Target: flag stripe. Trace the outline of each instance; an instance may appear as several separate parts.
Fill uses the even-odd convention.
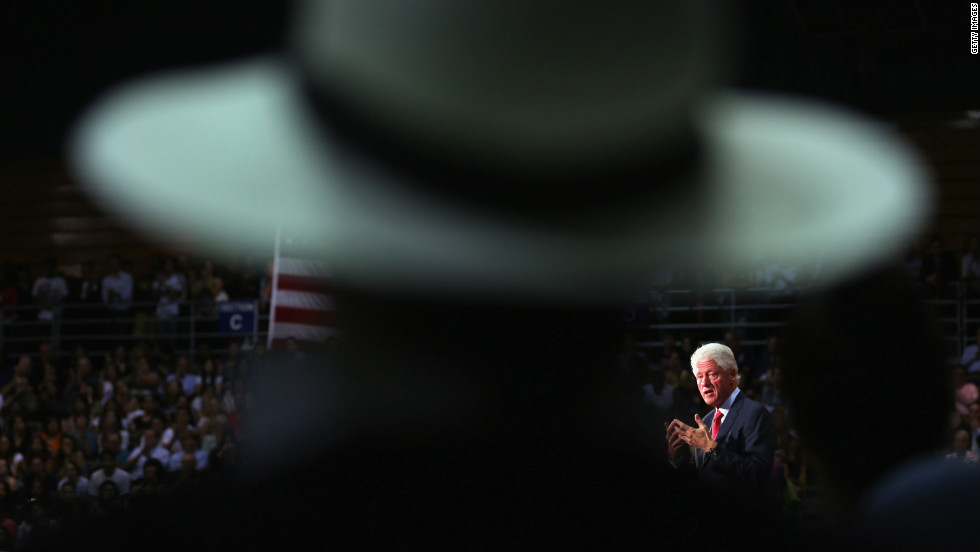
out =
[[[312,276],[302,276],[293,274],[281,273],[278,275],[277,290],[286,290],[326,294],[330,294],[330,284],[320,277]]]
[[[334,325],[334,311],[313,310],[284,307],[277,307],[275,314],[277,323],[304,324],[318,326],[329,327]]]
[[[325,263],[310,259],[291,257],[280,257],[279,262],[279,269],[281,274],[289,274],[316,277],[325,279],[330,277],[331,275]]]
[[[327,340],[328,338],[337,336],[339,331],[335,328],[286,323],[279,322],[276,326],[273,340],[284,340],[291,337],[299,341],[315,341],[322,342]]]
[[[320,310],[335,310],[333,297],[327,294],[311,293],[279,289],[277,299],[277,307],[285,307]]]

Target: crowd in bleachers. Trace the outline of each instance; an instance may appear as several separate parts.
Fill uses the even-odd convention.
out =
[[[240,448],[246,438],[243,421],[248,415],[250,399],[248,374],[264,365],[263,346],[244,353],[236,343],[222,356],[196,356],[192,363],[186,355],[169,355],[158,349],[147,349],[141,344],[117,347],[112,354],[91,358],[80,345],[69,358],[58,360],[47,343],[41,345],[36,357],[22,355],[4,365],[0,377],[2,428],[0,435],[0,521],[0,549],[5,549],[4,538],[16,549],[26,549],[46,531],[54,531],[58,524],[82,516],[107,516],[147,497],[194,490],[234,477],[240,464]]]

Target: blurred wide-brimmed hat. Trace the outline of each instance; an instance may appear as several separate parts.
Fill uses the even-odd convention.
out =
[[[72,137],[72,166],[93,193],[140,227],[163,237],[179,232],[220,253],[241,245],[271,249],[277,229],[295,229],[307,237],[301,252],[327,260],[337,281],[394,293],[436,293],[494,300],[503,297],[563,303],[609,301],[644,287],[663,266],[750,267],[759,256],[802,265],[820,264],[821,276],[830,282],[894,255],[919,225],[929,207],[925,176],[914,156],[887,127],[836,107],[795,99],[721,88],[731,46],[724,39],[727,18],[704,2],[614,2],[499,0],[493,2],[336,0],[298,3],[285,53],[144,78],[109,93],[85,114]]]

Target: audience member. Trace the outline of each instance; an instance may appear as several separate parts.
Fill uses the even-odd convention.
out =
[[[657,365],[653,365],[651,372],[651,382],[643,385],[644,396],[644,400],[647,404],[656,408],[666,416],[666,413],[670,411],[673,404],[675,386],[666,383],[666,370],[661,366]]]
[[[775,407],[783,405],[782,390],[782,368],[777,364],[769,372],[762,389],[761,398],[761,402],[768,407]]]
[[[172,453],[166,466],[169,471],[174,472],[180,471],[184,456],[190,454],[194,460],[195,465],[195,469],[202,470],[208,468],[208,453],[200,449],[201,439],[198,431],[189,430],[185,430],[180,439],[180,447]]]
[[[38,306],[37,319],[47,321],[54,320],[55,310],[69,294],[66,281],[57,271],[57,260],[48,257],[43,264],[43,273],[34,282],[31,294],[34,299],[34,303]]]
[[[74,428],[70,435],[75,439],[76,443],[82,451],[87,459],[93,459],[97,456],[98,450],[98,436],[92,429],[88,414],[81,413],[74,416]]]
[[[119,467],[116,455],[110,450],[106,450],[100,454],[100,460],[99,469],[94,472],[91,477],[87,488],[89,493],[94,497],[98,496],[105,482],[109,481],[113,482],[117,495],[126,496],[130,490],[131,477],[129,473]]]
[[[970,283],[975,291],[975,284],[980,278],[980,237],[974,236],[970,236],[965,240],[961,260],[961,267],[960,278],[964,281]]]
[[[111,330],[119,335],[131,335],[131,324],[127,319],[131,317],[134,288],[134,277],[123,268],[123,260],[117,253],[109,256],[108,272],[102,279],[102,300],[112,321]]]
[[[921,240],[910,240],[903,251],[901,260],[903,268],[910,279],[916,281],[921,281],[922,277],[922,261],[923,257]]]
[[[969,405],[980,399],[980,391],[976,385],[971,382],[967,381],[966,372],[966,368],[962,366],[955,366],[952,371],[954,406],[951,423],[952,427],[958,426],[969,413]]]
[[[113,480],[105,480],[99,485],[97,497],[92,509],[92,514],[99,518],[113,517],[121,513],[124,508],[124,498],[129,492],[122,492]]]
[[[969,464],[977,464],[980,460],[980,455],[970,450],[970,434],[968,430],[964,429],[959,429],[954,432],[952,441],[951,452],[944,457],[947,461],[964,463]]]
[[[89,479],[83,475],[79,466],[74,461],[67,461],[65,464],[65,476],[57,483],[57,488],[60,493],[65,485],[69,484],[73,486],[76,494],[79,498],[84,498],[88,492]]]
[[[167,381],[176,381],[180,384],[182,392],[187,396],[193,396],[199,392],[200,380],[200,376],[191,373],[190,361],[186,355],[177,355],[173,373],[167,376]]]
[[[31,500],[27,503],[24,520],[19,525],[13,550],[36,550],[40,551],[57,549],[59,528],[56,522],[49,516],[47,511],[40,501]]]
[[[134,449],[130,454],[125,466],[125,469],[135,478],[145,477],[144,470],[145,463],[150,459],[155,459],[162,465],[169,463],[170,456],[168,451],[160,445],[158,436],[152,428],[148,428],[143,431],[142,440],[142,444]]]
[[[970,403],[967,417],[961,423],[958,429],[966,430],[969,437],[969,449],[975,453],[980,454],[980,401]]]
[[[972,377],[980,377],[980,328],[979,326],[976,335],[976,341],[972,344],[964,348],[960,361],[960,364],[965,367],[968,373]]]
[[[157,300],[156,316],[158,323],[158,333],[165,338],[172,339],[177,330],[177,324],[176,320],[180,313],[180,306],[181,296],[185,289],[185,279],[175,271],[175,261],[171,256],[163,260],[163,266],[152,286],[153,293]]]
[[[956,259],[945,247],[943,238],[934,235],[930,240],[929,250],[922,260],[920,280],[925,283],[928,293],[927,297],[931,299],[945,299],[957,296],[955,291],[947,286],[958,281],[959,272]]]
[[[100,315],[102,310],[96,307],[101,303],[100,280],[95,273],[94,263],[90,260],[84,260],[79,263],[78,276],[71,275],[66,278],[68,294],[64,302],[74,307],[65,314],[76,319],[91,319]],[[72,333],[88,333],[78,330],[79,326],[71,326]]]

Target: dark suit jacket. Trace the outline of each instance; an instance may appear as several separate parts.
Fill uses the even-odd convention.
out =
[[[713,459],[700,449],[695,450],[694,463],[698,470],[700,480],[705,484],[724,487],[732,490],[749,488],[762,489],[768,482],[772,472],[775,448],[775,434],[769,412],[763,405],[749,398],[742,392],[734,400],[727,419],[723,422],[716,440],[718,444],[718,457]],[[703,423],[710,428],[717,409],[704,418]]]

